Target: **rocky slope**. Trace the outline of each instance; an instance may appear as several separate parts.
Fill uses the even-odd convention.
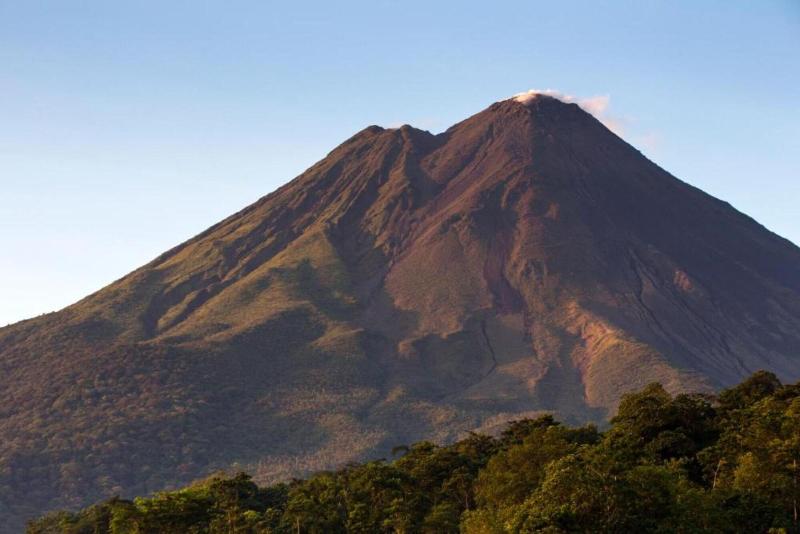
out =
[[[548,410],[569,421],[603,420],[623,393],[657,379],[674,391],[712,389],[734,384],[758,368],[770,369],[789,382],[800,378],[800,250],[726,204],[670,176],[574,104],[543,95],[524,102],[504,100],[437,135],[406,126],[397,129],[365,128],[287,185],[98,292],[60,312],[0,328],[0,516],[19,518],[56,507],[77,506],[113,494],[141,494],[184,483],[216,469],[239,467],[254,470],[262,481],[386,454],[392,446],[425,438],[447,441],[470,429],[490,429],[503,421]]]

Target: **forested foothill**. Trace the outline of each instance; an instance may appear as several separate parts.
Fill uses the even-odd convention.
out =
[[[714,396],[699,394],[670,394],[657,382],[624,397],[608,428],[602,431],[593,426],[569,427],[548,416],[511,422],[499,436],[473,434],[446,447],[427,442],[396,448],[392,459],[378,460],[267,487],[259,487],[248,475],[214,476],[182,489],[129,500],[116,497],[77,512],[55,512],[29,523],[28,533],[113,534],[156,533],[423,533],[588,532],[773,532],[800,532],[800,384],[782,385],[773,374],[759,371],[739,385]]]

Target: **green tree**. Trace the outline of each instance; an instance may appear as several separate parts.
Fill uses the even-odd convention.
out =
[[[338,479],[334,473],[323,473],[313,477],[306,481],[298,482],[289,489],[288,498],[283,523],[287,528],[296,533],[322,534],[346,532],[347,511]]]

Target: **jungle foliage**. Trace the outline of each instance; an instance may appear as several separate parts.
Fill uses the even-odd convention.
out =
[[[216,476],[182,489],[129,500],[114,498],[75,513],[57,511],[28,524],[28,533],[112,534],[177,533],[422,533],[591,532],[800,532],[800,385],[782,385],[774,375],[763,371],[714,397],[700,394],[671,395],[657,383],[624,397],[608,429],[600,433],[594,426],[567,427],[550,416],[511,422],[499,436],[473,435],[446,447],[424,442],[395,450],[395,459],[375,461],[268,487],[258,487],[246,473],[230,477]]]

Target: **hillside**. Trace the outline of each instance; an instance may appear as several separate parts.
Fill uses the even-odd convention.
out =
[[[659,380],[669,392],[709,391],[734,384],[757,369],[768,369],[789,382],[800,378],[800,250],[726,204],[670,176],[576,105],[541,95],[526,102],[501,101],[436,136],[414,128],[365,128],[290,183],[98,292],[61,311],[0,329],[0,516],[18,519],[56,508],[81,506],[114,494],[145,494],[188,482],[219,469],[243,468],[264,482],[385,455],[394,445],[426,439],[448,442],[473,429],[491,430],[507,421],[551,411],[566,422],[604,421],[615,410],[622,394]]]
[[[234,477],[215,476],[182,489],[131,501],[114,498],[76,513],[55,512],[29,525],[28,534],[120,534],[128,532],[282,534],[298,533],[321,534],[362,532],[446,534],[608,532],[694,532],[713,533],[800,532],[798,514],[800,466],[800,385],[784,386],[770,373],[760,372],[716,398],[697,394],[670,396],[657,382],[624,397],[608,431],[600,434],[595,426],[567,427],[548,416],[511,422],[498,437],[475,434],[444,448],[424,441],[395,451],[394,461],[379,460],[268,487],[258,487],[244,472]]]

